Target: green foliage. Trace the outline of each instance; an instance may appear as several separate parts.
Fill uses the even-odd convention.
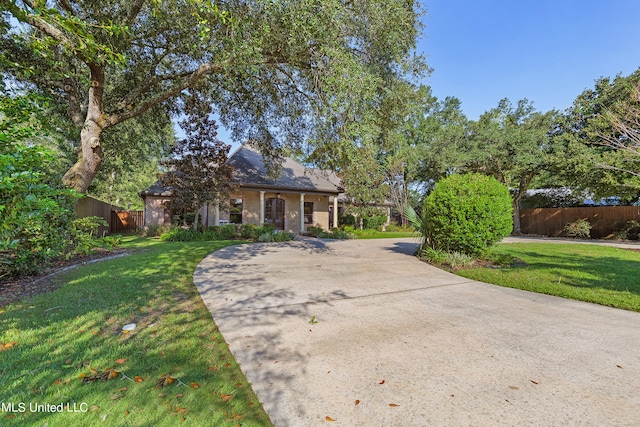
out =
[[[79,196],[72,190],[59,188],[52,183],[47,171],[54,159],[50,151],[42,147],[27,145],[21,141],[30,139],[35,130],[29,126],[34,115],[42,113],[41,102],[46,102],[42,98],[33,96],[13,97],[2,94],[0,98],[0,162],[0,277],[36,273],[42,271],[54,259],[73,254],[77,250],[83,253],[90,251],[92,244],[92,236],[86,234],[86,226],[91,220],[75,222],[74,205]]]
[[[70,231],[72,243],[74,247],[74,253],[85,255],[89,255],[98,244],[97,237],[98,228],[101,226],[108,226],[108,224],[103,218],[93,216],[73,220],[71,224]],[[103,242],[105,244],[116,243],[111,239]]]
[[[356,223],[356,219],[354,215],[350,214],[343,214],[338,216],[338,224],[341,226],[350,226],[355,227]]]
[[[323,231],[322,227],[316,226],[307,226],[306,229],[307,233],[311,235],[313,237],[319,237],[320,234],[323,233],[324,229]]]
[[[572,222],[565,224],[563,228],[563,234],[568,237],[572,237],[577,238],[586,239],[590,237],[590,233],[592,226],[587,220],[579,219]]]
[[[421,251],[419,257],[431,263],[448,268],[452,270],[457,270],[463,268],[471,268],[475,263],[475,258],[468,254],[455,251],[449,252],[443,250],[435,249],[428,247]]]
[[[272,231],[266,231],[260,234],[258,238],[258,242],[266,243],[275,242],[284,242],[293,240],[296,236],[292,233],[287,232],[283,231],[280,231],[276,233]]]
[[[371,216],[363,218],[363,228],[366,229],[379,229],[385,224],[387,220],[387,216],[385,215],[373,215],[375,216]]]
[[[204,102],[210,105],[237,140],[256,140],[263,150],[277,157],[285,146],[295,149],[305,142],[335,159],[341,158],[364,140],[371,143],[380,135],[385,120],[401,118],[402,93],[412,87],[407,80],[425,71],[426,67],[414,52],[421,25],[419,3],[399,0],[381,0],[377,2],[357,2],[302,0],[291,2],[204,2],[199,0],[135,2],[107,0],[75,2],[39,2],[5,1],[2,23],[7,30],[1,34],[2,56],[0,72],[17,82],[37,87],[42,93],[55,93],[78,132],[78,147],[85,151],[65,176],[67,182],[82,193],[88,188],[109,153],[101,153],[102,132],[156,108],[163,118],[183,112],[182,94],[198,91]],[[118,145],[117,139],[104,144]],[[87,156],[92,147],[94,156]]]
[[[511,199],[508,189],[494,178],[478,174],[467,174],[463,175],[453,175],[440,181],[424,202],[422,218],[414,218],[412,222],[416,224],[424,239],[422,249],[428,247],[449,252],[459,252],[471,255],[482,252],[509,234],[513,226],[513,214]]]
[[[615,224],[614,231],[614,237],[618,239],[629,240],[640,240],[640,222],[633,220],[629,221],[619,222]]]
[[[200,230],[196,230],[175,226],[165,229],[160,236],[160,240],[175,242],[206,241],[231,240],[233,239],[256,240],[261,241],[260,238],[268,235],[268,241],[284,241],[292,239],[291,234],[286,232],[275,233],[273,225],[258,226],[250,224],[239,225],[227,224],[217,226],[213,226]],[[281,237],[276,235],[282,234]]]
[[[169,230],[169,227],[165,225],[161,225],[154,224],[146,226],[142,231],[141,234],[142,237],[158,237],[165,233]]]

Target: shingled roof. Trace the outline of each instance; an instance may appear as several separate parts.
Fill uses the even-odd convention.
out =
[[[279,177],[272,179],[268,177],[267,169],[264,163],[262,154],[256,149],[243,143],[230,157],[228,163],[233,169],[231,183],[246,188],[302,192],[325,193],[332,196],[340,192],[339,187],[321,175],[317,170],[309,168],[289,158],[284,158]],[[141,192],[139,196],[170,196],[172,191],[156,182],[149,188]]]
[[[254,148],[243,144],[229,159],[229,163],[234,169],[231,183],[245,187],[264,188],[297,191],[304,191],[328,193],[334,194],[339,192],[338,187],[328,180],[320,175],[316,170],[308,168],[290,158],[284,158],[279,176],[273,180],[269,178],[262,154]]]

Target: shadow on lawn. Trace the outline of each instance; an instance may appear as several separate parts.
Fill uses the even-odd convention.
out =
[[[640,268],[640,253],[637,257],[637,260],[625,259],[613,256],[591,255],[571,253],[561,254],[545,255],[542,263],[540,253],[525,251],[518,251],[518,256],[525,257],[529,265],[525,267],[516,267],[531,270],[557,270],[563,284],[583,288],[599,288],[624,292],[626,291],[640,295],[640,276],[637,272]]]
[[[0,402],[68,403],[85,403],[102,407],[98,410],[79,414],[50,413],[10,414],[16,417],[6,419],[7,414],[0,414],[0,425],[42,425],[46,423],[66,423],[70,419],[78,425],[100,424],[102,414],[109,412],[107,425],[167,425],[169,412],[158,395],[162,392],[168,395],[184,394],[182,405],[194,414],[219,411],[246,415],[248,420],[260,416],[260,405],[253,401],[250,389],[240,376],[223,338],[218,332],[190,279],[197,260],[222,246],[205,242],[164,244],[158,249],[121,259],[84,267],[57,279],[67,283],[55,292],[15,304],[0,312],[0,341],[16,341],[18,345],[0,353]],[[144,378],[143,382],[112,380],[83,384],[80,374],[90,374],[89,367],[101,371],[113,367],[133,379],[135,375]],[[173,385],[154,391],[155,384],[164,373],[180,379],[187,386]],[[121,330],[126,323],[137,323],[137,329],[125,334]],[[225,401],[219,397],[225,394],[233,394],[233,401]],[[201,385],[198,389],[189,386],[192,382]],[[249,406],[239,407],[242,403],[254,402]],[[118,359],[127,360],[122,364],[116,363]]]

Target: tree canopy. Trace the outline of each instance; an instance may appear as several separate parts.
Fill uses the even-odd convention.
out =
[[[213,3],[196,0],[107,0],[100,2],[89,0],[0,0],[4,12],[0,70],[16,84],[55,95],[65,106],[67,117],[77,130],[76,161],[65,174],[65,183],[81,192],[87,191],[109,152],[104,144],[118,146],[120,142],[103,139],[105,130],[155,109],[157,115],[179,114],[184,104],[179,98],[197,85],[204,84],[207,89],[199,91],[237,140],[255,140],[265,154],[277,159],[286,145],[327,148],[327,144],[339,143],[340,149],[328,151],[332,157],[351,150],[363,139],[372,139],[379,130],[379,112],[388,97],[386,88],[414,73],[424,70],[421,59],[412,54],[419,29],[419,10],[416,2],[403,0],[359,1],[324,0],[274,1],[261,0],[253,1],[230,0]]]

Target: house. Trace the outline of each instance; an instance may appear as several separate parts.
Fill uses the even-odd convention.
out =
[[[218,205],[213,203],[203,207],[200,212],[203,223],[209,226],[224,224],[273,224],[276,229],[297,233],[304,232],[307,226],[318,225],[324,229],[329,229],[330,225],[337,224],[338,208],[338,196],[342,191],[340,187],[329,180],[318,171],[307,167],[289,158],[285,158],[281,168],[280,176],[276,178],[269,178],[261,153],[245,143],[237,149],[229,158],[228,163],[233,167],[232,180],[233,189],[230,195],[227,209],[219,209]],[[144,226],[170,224],[170,215],[165,206],[171,197],[171,190],[156,183],[140,193],[145,205],[144,214]]]

